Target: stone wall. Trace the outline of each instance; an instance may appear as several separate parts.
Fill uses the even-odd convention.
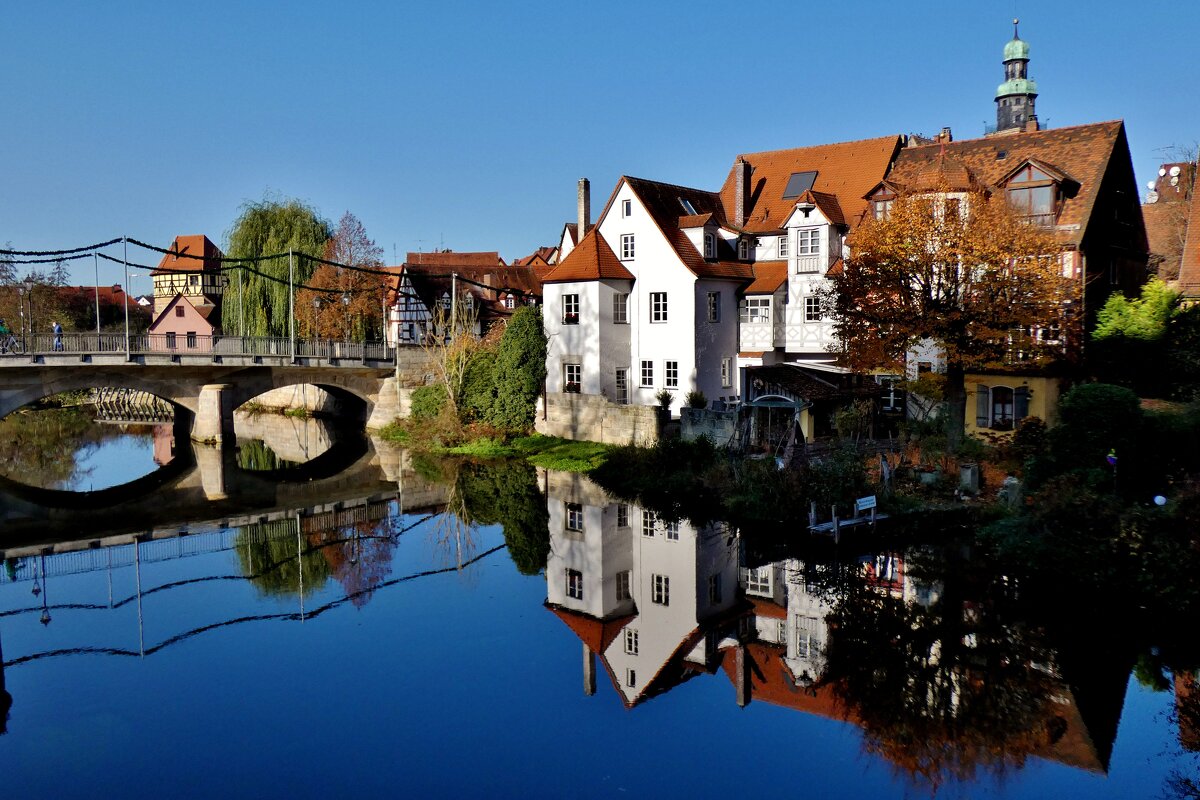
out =
[[[737,411],[714,411],[706,409],[683,408],[680,413],[681,438],[688,442],[706,435],[716,446],[724,446],[732,439],[736,431]]]
[[[550,393],[545,399],[545,412],[536,416],[535,428],[538,433],[572,440],[591,441],[608,444],[650,446],[656,443],[659,437],[659,425],[656,407],[633,405],[619,405],[608,402],[603,396],[571,393]]]

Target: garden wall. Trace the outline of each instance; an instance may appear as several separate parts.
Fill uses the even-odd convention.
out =
[[[652,446],[659,439],[659,426],[657,408],[649,406],[611,404],[603,396],[574,393],[549,393],[544,400],[544,411],[536,416],[535,428],[538,433],[572,440],[602,442],[606,444]]]

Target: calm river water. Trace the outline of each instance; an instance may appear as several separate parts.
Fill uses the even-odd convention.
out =
[[[342,448],[317,422],[292,420],[223,459],[195,453],[148,428],[87,442],[75,467],[60,465],[44,488],[94,490],[90,495],[27,492],[9,482],[0,500],[5,568],[0,574],[0,681],[11,700],[0,745],[0,771],[14,797],[341,796],[699,797],[765,793],[827,798],[894,797],[1115,798],[1184,796],[1200,777],[1200,695],[1194,673],[1167,674],[1125,643],[1130,633],[1104,609],[1015,584],[959,551],[877,551],[866,545],[769,547],[721,527],[662,522],[636,506],[617,503],[583,477],[537,472],[523,464],[475,465],[420,459],[376,441]],[[98,474],[131,481],[165,463],[176,465],[163,485],[123,496]]]

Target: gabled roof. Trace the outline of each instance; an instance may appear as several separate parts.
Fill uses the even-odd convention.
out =
[[[1188,221],[1187,234],[1182,257],[1179,276],[1179,286],[1184,297],[1191,299],[1200,298],[1200,203],[1193,197]]]
[[[1124,144],[1124,129],[1121,120],[1057,129],[1021,132],[1009,135],[907,147],[900,151],[888,180],[911,188],[917,184],[920,175],[935,167],[940,157],[960,164],[984,186],[997,187],[1020,165],[1034,159],[1079,182],[1078,192],[1065,196],[1057,221],[1060,230],[1067,233],[1065,242],[1077,245],[1082,241],[1100,185],[1119,141]]]
[[[753,276],[750,264],[729,259],[705,260],[680,226],[681,211],[686,211],[682,201],[687,202],[697,214],[686,216],[690,218],[699,215],[711,215],[712,222],[727,227],[719,196],[715,193],[692,188],[625,176],[621,178],[601,217],[608,211],[622,184],[627,184],[637,196],[685,267],[696,276],[702,278],[729,279],[751,281]],[[728,243],[718,242],[719,251],[728,249]]]
[[[481,323],[487,324],[491,318],[511,316],[512,311],[503,307],[503,298],[510,293],[541,294],[541,282],[533,267],[506,266],[495,252],[477,253],[409,253],[405,265],[384,268],[396,275],[388,284],[394,298],[405,280],[426,308],[432,310],[443,295],[449,293],[455,281],[451,276],[458,275],[458,294],[468,293],[479,303]],[[518,306],[526,296],[518,294]]]
[[[821,212],[833,225],[845,225],[846,221],[837,197],[831,193],[807,190],[796,200],[796,204],[810,204],[817,207]]]
[[[917,192],[928,191],[972,191],[982,187],[980,182],[974,173],[960,160],[945,153],[945,143],[938,143],[939,151],[934,159],[922,165],[911,179],[906,188]]]
[[[169,249],[176,253],[185,254],[189,256],[201,256],[204,260],[165,254],[151,274],[156,275],[171,271],[192,271],[216,269],[220,268],[219,260],[223,255],[220,249],[204,235],[185,235],[175,237]]]
[[[571,221],[564,224],[564,232],[569,238],[573,246],[577,245],[581,238],[578,231],[578,221]],[[595,227],[594,223],[589,223],[586,228],[584,235]]]
[[[213,322],[210,318],[216,310],[216,306],[210,303],[193,304],[189,298],[177,293],[154,318],[148,330],[153,333],[158,324],[178,305],[185,305],[193,310],[215,330]]]
[[[559,606],[547,603],[546,607],[568,626],[596,655],[602,655],[623,629],[637,614],[630,614],[611,619],[603,620]]]
[[[598,229],[593,228],[575,248],[568,254],[566,258],[543,277],[543,283],[575,282],[607,279],[628,280],[632,281],[636,278],[619,260]]]
[[[753,264],[754,281],[743,291],[746,295],[757,294],[773,294],[787,281],[788,261],[761,261]]]
[[[732,220],[738,226],[752,233],[769,233],[779,230],[795,208],[796,198],[783,198],[790,177],[795,173],[813,171],[817,173],[812,190],[836,198],[842,217],[852,225],[866,209],[864,195],[884,178],[901,144],[901,136],[895,135],[874,139],[738,155],[747,164],[749,171],[749,191],[745,201],[746,221]],[[731,169],[719,193],[724,212],[732,219],[735,212],[737,171],[736,166]]]

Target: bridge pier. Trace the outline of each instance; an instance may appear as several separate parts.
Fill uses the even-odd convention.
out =
[[[228,499],[226,480],[226,463],[230,448],[221,446],[198,445],[193,448],[197,469],[199,473],[202,490],[206,499],[212,501]]]
[[[201,387],[198,397],[197,408],[191,434],[192,441],[208,444],[217,444],[228,443],[232,445],[235,439],[234,430],[232,384],[206,384]]]

